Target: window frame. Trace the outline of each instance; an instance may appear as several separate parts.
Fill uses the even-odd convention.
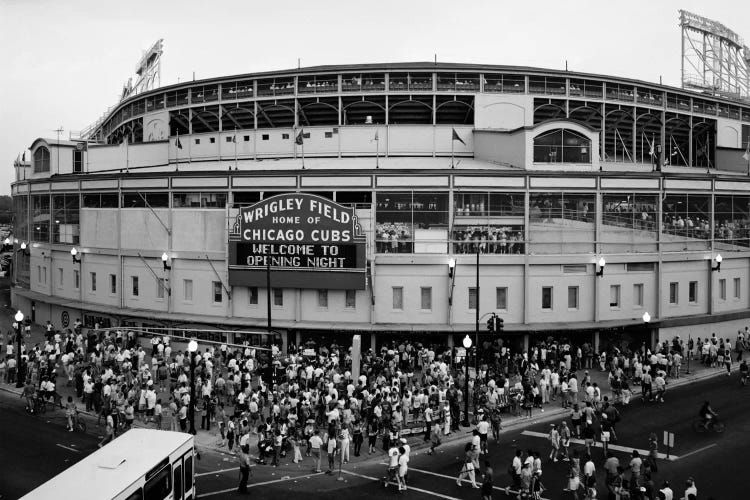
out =
[[[679,305],[679,282],[669,282],[669,294],[668,299],[670,305]]]
[[[568,311],[575,311],[579,310],[580,306],[580,286],[568,286],[568,295],[567,299]],[[571,305],[571,298],[574,298],[574,303],[575,304]],[[571,296],[571,292],[575,293]]]
[[[316,294],[317,292],[317,305],[318,309],[328,309],[329,301],[329,295],[327,289],[317,289]]]
[[[221,281],[216,281],[212,280],[212,302],[214,305],[223,304],[223,289]]]
[[[719,300],[724,301],[726,301],[727,297],[727,286],[726,279],[721,277],[718,281],[719,295]]]
[[[110,294],[112,295],[116,295],[117,293],[117,275],[115,274],[110,273],[109,276]]]
[[[139,286],[139,276],[135,275],[131,275],[131,297],[139,297],[139,291],[140,293]]]
[[[507,285],[502,287],[496,287],[496,310],[508,312],[508,289]],[[500,299],[502,295],[502,300]]]
[[[259,301],[259,294],[258,287],[247,287],[248,303],[249,306],[257,306]]]
[[[688,304],[698,304],[698,281],[690,281],[688,291]]]
[[[272,288],[273,300],[273,306],[276,308],[283,308],[284,304],[284,299],[283,288]]]
[[[183,301],[190,303],[192,303],[194,299],[194,281],[191,279],[183,279]]]
[[[404,302],[403,297],[404,299],[403,290],[404,290],[403,286],[392,286],[392,310],[397,311],[404,311]],[[398,296],[398,301],[396,300]]]
[[[432,286],[421,286],[420,289],[420,311],[432,311]],[[427,305],[427,307],[424,306]]]
[[[733,279],[733,283],[734,293],[733,298],[738,300],[741,299],[741,279],[740,277],[736,277],[734,278]]]
[[[356,290],[350,289],[345,290],[345,294],[344,309],[356,309]]]
[[[633,308],[644,308],[644,283],[634,283],[633,286]]]
[[[541,297],[541,307],[542,311],[552,311],[554,308],[553,289],[555,288],[552,286],[542,286],[541,291],[542,296]],[[545,298],[548,299],[548,303],[545,308]],[[545,297],[545,293],[549,293],[547,297]]]
[[[621,284],[611,284],[610,287],[610,294],[609,305],[610,309],[620,309],[622,304]],[[615,300],[613,302],[613,293]]]

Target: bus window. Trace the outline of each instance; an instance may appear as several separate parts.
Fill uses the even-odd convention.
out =
[[[185,484],[184,491],[188,492],[192,490],[193,484],[193,455],[185,458],[184,466],[185,478]]]
[[[182,500],[183,497],[182,492],[183,494],[182,466],[177,464],[174,468],[174,474],[173,472],[174,480],[174,500]]]
[[[137,488],[139,489],[135,491],[130,495],[125,499],[127,500],[143,500],[143,494],[141,488]]]
[[[144,486],[144,500],[162,500],[168,496],[171,490],[171,466],[165,467],[146,482]]]

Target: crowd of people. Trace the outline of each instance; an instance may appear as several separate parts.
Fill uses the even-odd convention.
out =
[[[468,360],[451,347],[406,341],[394,342],[363,353],[360,367],[353,367],[350,349],[334,344],[313,349],[291,345],[284,354],[278,346],[260,347],[205,343],[195,355],[194,400],[190,388],[190,357],[183,340],[156,335],[144,340],[128,330],[84,330],[79,323],[63,333],[48,325],[45,342],[23,348],[21,371],[14,365],[14,343],[9,337],[5,358],[0,358],[0,379],[11,383],[19,374],[27,384],[24,393],[30,399],[36,391],[54,399],[60,384],[71,386],[88,411],[95,412],[106,431],[100,447],[139,421],[157,428],[187,432],[191,408],[201,429],[218,428],[219,445],[236,452],[246,487],[252,442],[258,463],[278,466],[288,452],[295,464],[310,458],[315,471],[321,471],[324,455],[331,475],[337,463],[346,464],[351,457],[382,449],[391,458],[389,468],[400,489],[405,490],[410,450],[405,435],[419,434],[433,453],[445,437],[459,430],[465,396],[470,399],[475,428],[457,483],[467,480],[491,497],[493,472],[486,460],[482,471],[479,457],[486,452],[490,433],[498,440],[504,413],[530,416],[554,403],[570,410],[570,418],[551,426],[549,460],[570,463],[568,491],[575,499],[595,488],[594,442],[602,442],[606,474],[605,488],[625,498],[656,498],[653,476],[657,463],[649,457],[636,457],[622,466],[608,453],[607,443],[615,440],[620,416],[617,405],[628,405],[637,385],[646,400],[665,402],[667,379],[680,377],[684,360],[695,358],[708,366],[731,366],[735,352],[740,359],[749,332],[738,332],[736,344],[715,336],[685,340],[677,337],[650,350],[645,343],[638,348],[617,345],[597,353],[587,341],[579,345],[549,338],[524,351],[510,349],[499,341],[485,341],[478,351],[477,374],[466,383],[463,364]],[[541,453],[531,449],[525,456],[519,450],[509,470],[519,494],[530,498],[541,491]],[[589,374],[596,370],[608,373],[608,388],[600,387]],[[582,438],[586,449],[583,454],[569,446],[572,438]],[[483,474],[483,485],[477,484],[478,473]]]

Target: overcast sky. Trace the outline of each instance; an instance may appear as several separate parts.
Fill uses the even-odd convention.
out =
[[[200,78],[296,67],[298,57],[304,66],[327,64],[426,61],[456,62],[518,65],[563,69],[567,59],[570,70],[626,77],[680,85],[680,34],[677,11],[682,8],[719,21],[750,40],[750,2],[741,0],[634,0],[630,2],[537,0],[532,2],[515,1],[315,0],[254,1],[246,0],[113,1],[109,0],[0,0],[0,148],[0,194],[9,194],[15,157],[39,137],[56,138],[55,130],[62,125],[64,138],[96,121],[105,110],[118,102],[122,86],[133,73],[140,54],[159,38],[164,38],[162,85],[193,78]]]

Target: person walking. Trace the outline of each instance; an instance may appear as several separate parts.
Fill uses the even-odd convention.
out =
[[[315,466],[314,472],[319,473],[321,472],[321,448],[323,444],[323,441],[320,436],[320,431],[316,428],[313,435],[309,440],[311,452],[314,460]]]
[[[548,439],[550,443],[550,447],[549,460],[554,462],[558,462],[558,458],[560,445],[560,434],[557,428],[556,424],[552,423],[550,431],[548,435]]]
[[[244,494],[248,493],[247,485],[250,472],[250,465],[249,444],[241,446],[237,455],[237,459],[239,463],[240,471],[240,481],[238,487],[237,492]]]
[[[457,486],[462,486],[462,481],[467,477],[471,483],[473,488],[478,489],[479,487],[476,482],[473,447],[471,443],[467,443],[465,447],[465,455],[460,473],[456,480]]]
[[[563,457],[563,461],[569,461],[570,459],[569,449],[571,437],[571,433],[566,421],[562,421],[559,433],[560,435],[560,444],[562,451]]]
[[[485,460],[484,464],[485,466],[485,471],[483,477],[481,488],[481,495],[483,500],[491,500],[492,496],[492,492],[494,487],[493,480],[493,470],[491,466],[489,461]]]
[[[433,454],[434,450],[442,443],[440,435],[440,426],[438,422],[433,422],[433,431],[431,434],[431,443],[430,448],[428,451],[428,455]]]

